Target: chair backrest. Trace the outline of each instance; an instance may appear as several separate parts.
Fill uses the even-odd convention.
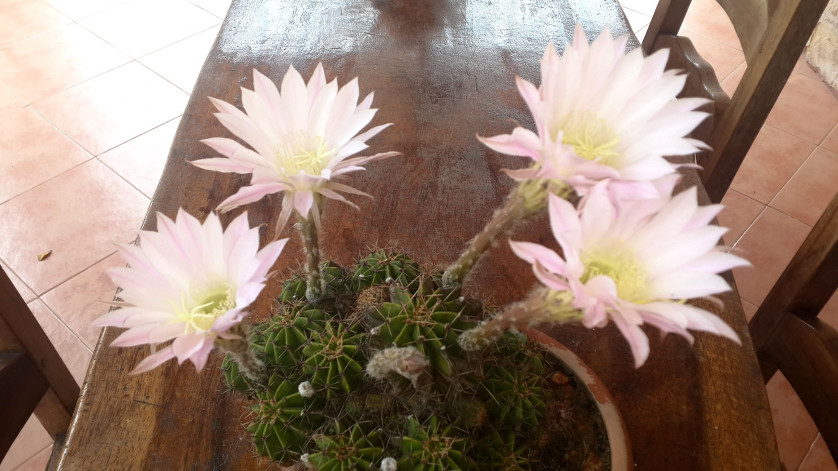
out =
[[[779,369],[789,381],[808,410],[829,448],[834,459],[838,462],[838,331],[818,319],[818,315],[838,286],[838,192],[750,322],[749,326],[765,382]]]
[[[26,422],[33,412],[53,439],[61,439],[68,428],[79,393],[79,388],[75,380],[24,301],[4,271],[0,268],[0,418],[0,462],[5,455]]]
[[[662,48],[670,48],[669,68],[685,69],[690,74],[682,95],[707,97],[714,102],[708,109],[712,116],[692,134],[707,143],[712,149],[704,155],[700,155],[697,163],[703,167],[701,176],[711,200],[717,203],[723,197],[793,69],[828,0],[716,0],[723,8],[735,29],[746,59],[747,68],[733,96],[729,98],[722,89],[711,67],[696,51],[689,39],[677,35],[692,0],[660,0],[642,43],[643,50],[648,54]]]

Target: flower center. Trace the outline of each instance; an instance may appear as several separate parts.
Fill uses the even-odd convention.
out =
[[[193,298],[199,300],[196,305],[190,308],[187,305],[185,297],[179,317],[186,322],[186,333],[191,331],[206,332],[210,330],[216,319],[235,307],[235,294],[232,288],[226,283],[207,293],[203,293]]]
[[[562,143],[572,147],[577,155],[591,161],[597,160],[604,165],[615,166],[620,156],[616,149],[620,139],[605,120],[601,119],[586,111],[574,111],[558,121],[553,131],[554,140],[560,129],[563,133]]]
[[[616,241],[610,241],[607,247],[593,247],[581,253],[581,258],[585,268],[581,281],[585,283],[594,277],[601,275],[607,276],[615,282],[618,295],[620,299],[636,303],[645,303],[646,283],[646,276],[645,272],[632,251]]]
[[[310,175],[320,175],[323,169],[327,167],[336,150],[328,148],[327,143],[319,136],[313,136],[301,131],[295,134],[287,135],[283,138],[282,144],[278,145],[276,151],[276,163],[279,169],[286,175],[295,175],[301,172]]]

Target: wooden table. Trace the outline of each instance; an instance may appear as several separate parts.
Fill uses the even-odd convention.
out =
[[[537,82],[539,60],[549,39],[562,51],[578,21],[591,34],[608,26],[615,34],[632,34],[616,0],[234,0],[186,109],[144,227],[154,230],[156,210],[174,217],[178,206],[201,218],[250,178],[204,171],[186,162],[215,155],[198,139],[230,135],[212,115],[209,95],[240,105],[240,84],[252,89],[252,67],[278,81],[292,63],[307,78],[318,61],[323,61],[329,79],[338,76],[340,85],[359,75],[362,95],[375,90],[376,123],[395,123],[371,142],[374,151],[398,150],[404,155],[368,165],[368,171],[350,176],[352,185],[377,197],[375,202],[356,198],[360,212],[338,203],[326,205],[322,247],[327,257],[346,265],[371,245],[393,244],[425,265],[442,265],[453,260],[508,193],[512,183],[499,169],[526,165],[523,159],[496,154],[478,143],[475,134],[488,136],[511,131],[514,119],[532,129],[533,123],[513,83],[516,74]],[[673,335],[660,342],[652,330],[652,357],[642,369],[634,370],[628,346],[613,326],[592,331],[579,328],[554,329],[549,332],[581,355],[606,382],[625,418],[637,469],[729,469],[768,470],[779,468],[769,408],[737,294],[728,294],[722,315],[742,337],[744,346],[699,333],[694,348]],[[267,469],[270,465],[256,457],[242,424],[247,408],[239,396],[226,391],[216,356],[202,375],[189,365],[178,369],[173,361],[141,377],[126,375],[149,350],[106,347],[118,332],[108,328],[99,341],[58,467],[70,470],[137,469]],[[502,304],[520,298],[534,283],[529,266],[512,255],[505,244],[499,244],[467,283],[467,290]],[[251,224],[272,227],[280,206],[276,198],[247,206]],[[514,238],[550,243],[545,218],[520,226]],[[283,270],[301,265],[300,242],[293,239],[280,260]],[[278,286],[268,288],[254,310],[265,311]],[[240,209],[223,218],[227,223]]]

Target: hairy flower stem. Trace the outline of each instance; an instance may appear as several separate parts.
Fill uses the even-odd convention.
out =
[[[323,295],[323,279],[320,270],[320,260],[319,237],[317,226],[311,216],[306,218],[299,217],[300,229],[303,239],[306,258],[305,266],[306,278],[306,299],[312,303],[319,301]],[[312,208],[313,212],[318,208]]]
[[[550,181],[544,180],[529,180],[520,183],[510,194],[502,207],[496,210],[491,220],[484,228],[472,241],[456,262],[449,266],[445,271],[442,279],[444,287],[452,289],[462,285],[463,281],[473,266],[491,245],[497,237],[511,229],[515,223],[539,212],[547,206],[547,188]]]
[[[230,356],[236,363],[241,374],[258,384],[267,384],[268,376],[264,363],[258,358],[250,348],[248,340],[248,332],[249,328],[243,320],[242,322],[231,328],[229,332],[242,337],[238,339],[217,339],[214,344]]]
[[[508,305],[500,314],[472,329],[461,334],[458,341],[464,350],[471,351],[482,349],[495,341],[506,331],[523,326],[533,326],[545,323],[564,323],[581,320],[582,314],[570,304],[571,299],[568,293],[552,291],[546,288],[542,288],[535,291],[525,300]]]

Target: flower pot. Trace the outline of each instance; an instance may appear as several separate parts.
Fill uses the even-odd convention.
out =
[[[577,355],[552,337],[534,328],[528,328],[523,331],[528,337],[542,345],[549,352],[556,357],[574,373],[586,386],[590,396],[595,402],[603,419],[608,439],[611,456],[611,471],[627,471],[634,468],[629,441],[624,421],[612,397],[603,383],[588,365],[583,362]]]

